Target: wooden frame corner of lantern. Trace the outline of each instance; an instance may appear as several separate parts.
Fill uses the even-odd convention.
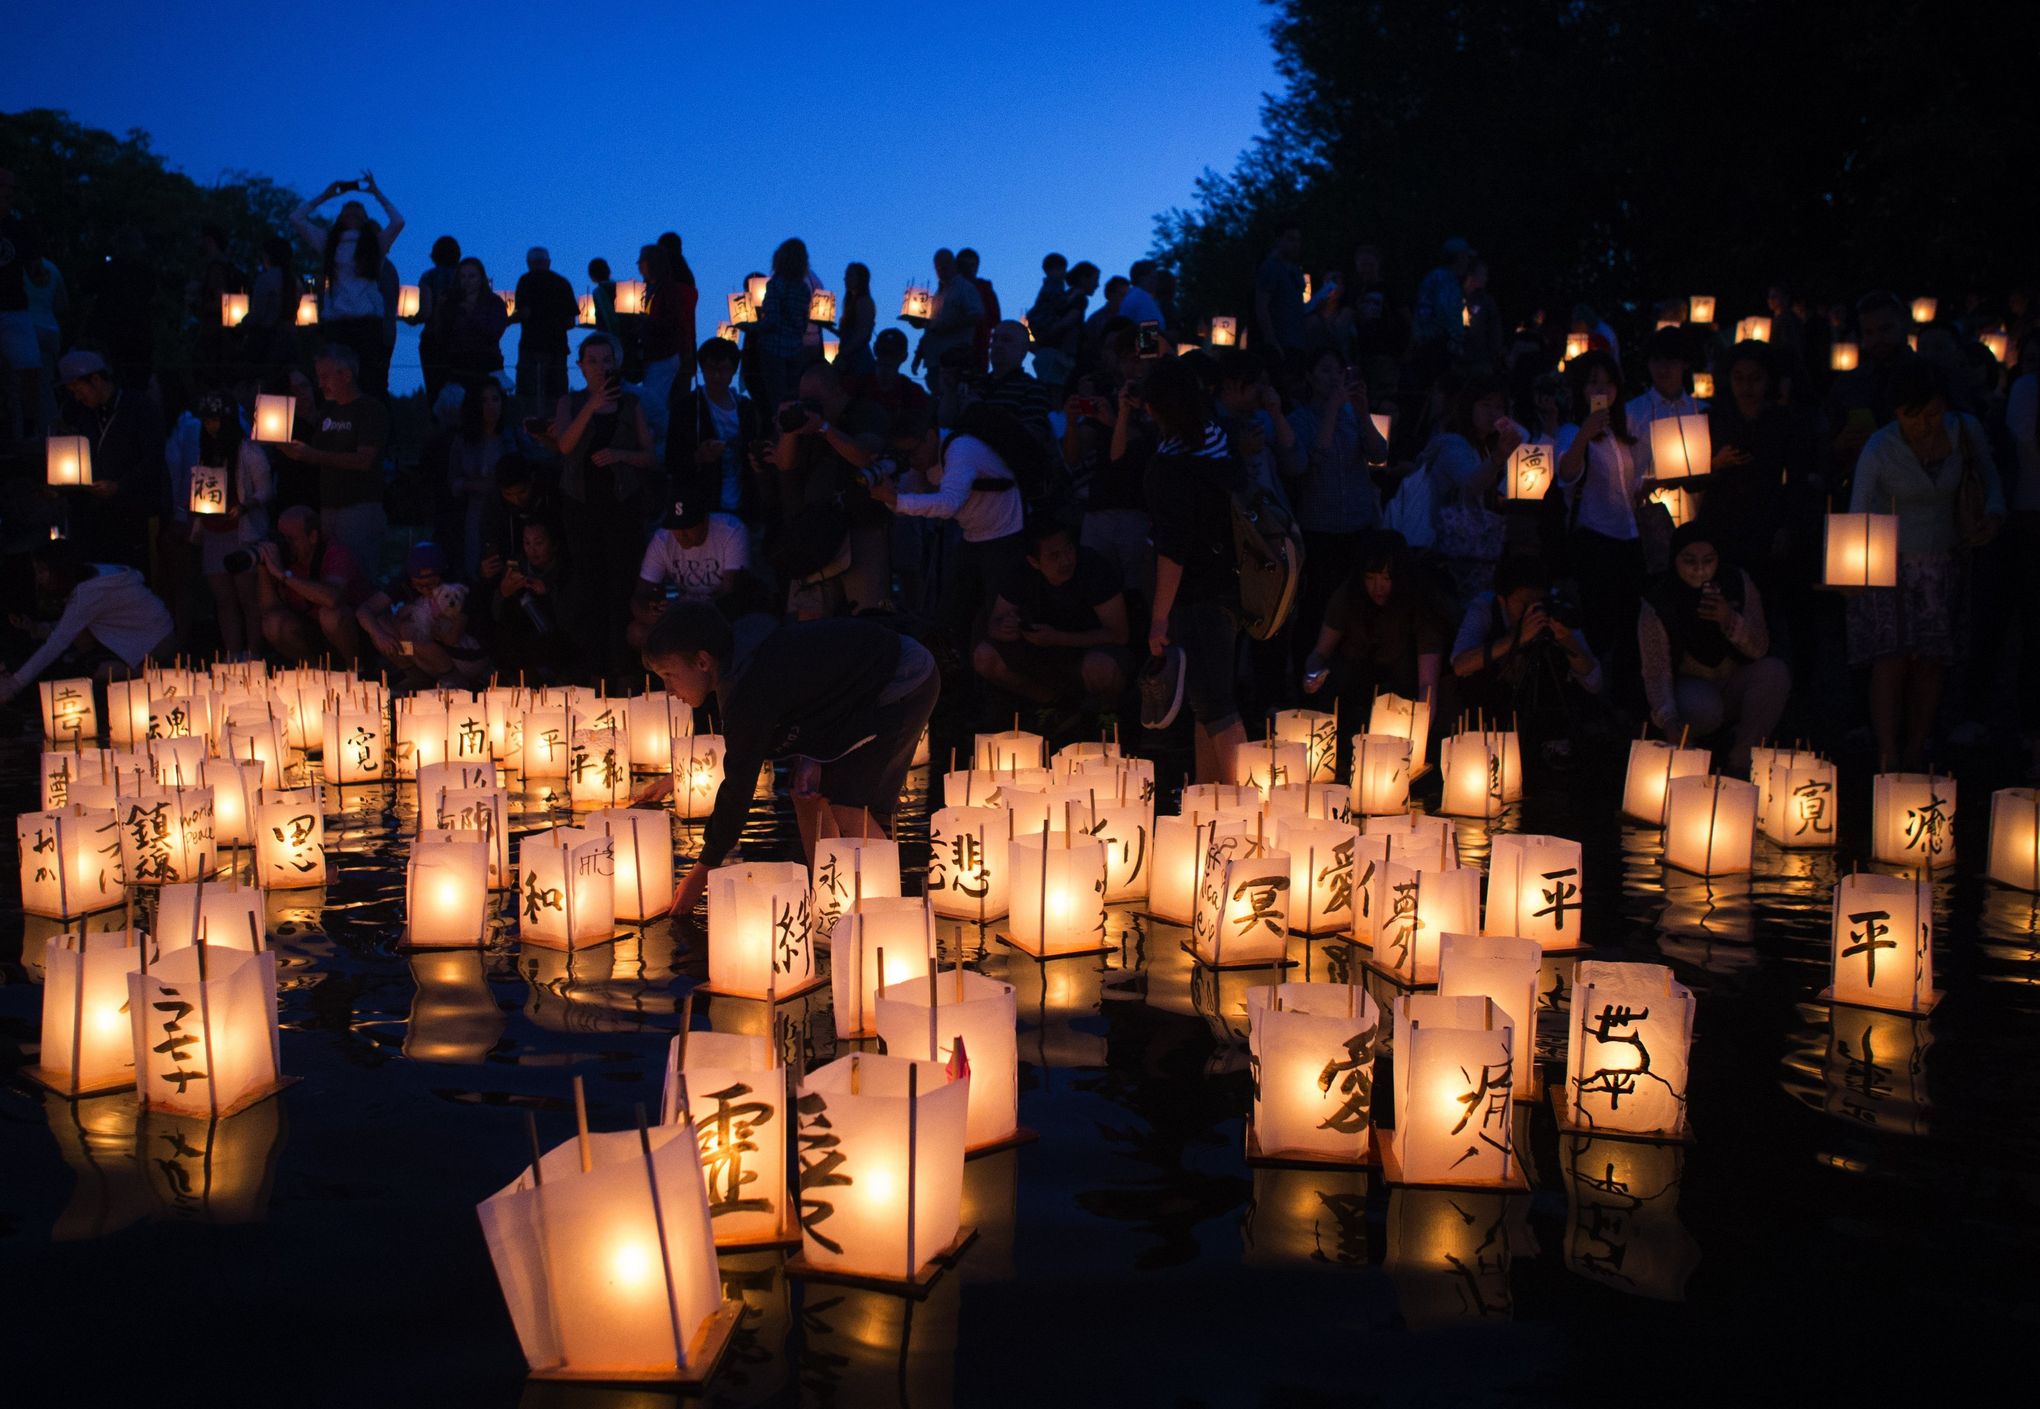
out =
[[[817,969],[807,979],[788,987],[775,989],[771,993],[734,988],[707,980],[696,983],[690,991],[715,996],[777,1005],[807,992],[830,981],[830,975]]]
[[[105,1080],[81,1087],[73,1086],[68,1074],[40,1065],[23,1068],[21,1073],[29,1080],[61,1099],[72,1101],[136,1089],[136,1077],[131,1073],[124,1077]]]
[[[1413,1180],[1405,1177],[1393,1129],[1383,1130],[1377,1127],[1374,1133],[1373,1146],[1379,1153],[1383,1178],[1387,1184],[1404,1187],[1446,1189],[1506,1193],[1528,1193],[1531,1188],[1525,1161],[1511,1149],[1509,1163],[1509,1173],[1499,1180]]]
[[[706,1383],[718,1370],[730,1346],[745,1308],[741,1299],[722,1302],[716,1312],[705,1320],[690,1347],[689,1364],[669,1372],[661,1370],[638,1373],[619,1371],[579,1371],[566,1367],[527,1370],[527,1378],[531,1380],[596,1384],[672,1384],[696,1386]]]
[[[1699,1143],[1689,1119],[1678,1132],[1627,1132],[1574,1123],[1568,1116],[1567,1082],[1562,1078],[1549,1084],[1545,1093],[1559,1135],[1564,1138],[1607,1139],[1646,1144],[1694,1146]]]
[[[964,1159],[968,1161],[1015,1149],[1024,1145],[1037,1142],[1040,1138],[1039,1133],[1031,1128],[1017,1125],[1012,1132],[1003,1137],[974,1146],[966,1146]]]
[[[1038,952],[1017,939],[1010,932],[1000,931],[995,936],[998,941],[1025,957],[1039,963],[1045,963],[1074,958],[1097,957],[1117,952],[1119,945],[1110,943],[1076,949],[1047,952]]]
[[[1301,961],[1287,957],[1240,960],[1225,962],[1213,961],[1198,954],[1192,942],[1186,939],[1179,942],[1179,946],[1192,960],[1194,966],[1217,972],[1228,972],[1271,969],[1284,969],[1301,967]]]
[[[797,1213],[790,1200],[779,1228],[770,1232],[746,1236],[718,1235],[713,1239],[716,1251],[755,1251],[799,1246],[803,1236]]]
[[[800,1252],[785,1258],[784,1269],[788,1274],[809,1281],[839,1284],[890,1293],[918,1300],[925,1297],[942,1275],[955,1265],[978,1235],[974,1225],[962,1225],[952,1241],[929,1258],[923,1269],[910,1279],[815,1266]]]
[[[1267,1153],[1260,1146],[1254,1121],[1250,1115],[1243,1122],[1243,1157],[1250,1167],[1343,1170],[1361,1172],[1380,1171],[1383,1166],[1381,1153],[1382,1131],[1370,1127],[1366,1153],[1356,1159],[1294,1151]]]

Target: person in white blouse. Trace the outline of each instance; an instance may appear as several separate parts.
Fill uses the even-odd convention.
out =
[[[1637,442],[1633,448],[1640,480],[1654,477],[1650,425],[1657,420],[1702,413],[1703,407],[1686,389],[1690,354],[1686,335],[1680,327],[1657,328],[1646,345],[1647,365],[1650,384],[1643,393],[1627,401],[1624,417]]]
[[[961,531],[962,545],[940,615],[962,641],[981,605],[989,603],[1012,565],[1023,555],[1024,498],[1014,471],[987,440],[970,431],[999,416],[1011,422],[1010,413],[980,404],[968,408],[957,427],[944,436],[932,425],[917,426],[911,434],[894,433],[895,446],[905,446],[909,484],[927,484],[926,493],[913,488],[903,491],[898,481],[880,476],[872,486],[872,497],[902,516],[954,520]],[[1026,432],[1014,421],[1012,431],[1023,438]]]
[[[1573,360],[1566,369],[1571,401],[1580,419],[1559,431],[1557,476],[1564,490],[1567,513],[1566,551],[1570,574],[1580,585],[1583,629],[1596,653],[1604,662],[1634,649],[1634,627],[1643,580],[1643,560],[1635,509],[1643,487],[1635,453],[1636,442],[1619,399],[1618,365],[1610,354],[1595,349]]]

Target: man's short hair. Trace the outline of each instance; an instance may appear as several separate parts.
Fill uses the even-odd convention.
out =
[[[604,346],[608,347],[618,367],[622,366],[623,356],[620,341],[612,334],[598,331],[588,334],[580,345],[576,355],[576,361],[584,360],[591,346]]]
[[[1022,537],[1029,557],[1038,557],[1043,544],[1051,538],[1059,535],[1070,538],[1074,545],[1077,538],[1066,519],[1051,513],[1045,513],[1027,523]]]
[[[1156,264],[1153,260],[1142,259],[1134,262],[1129,271],[1129,281],[1136,284],[1155,270]]]
[[[1125,276],[1115,275],[1107,280],[1104,287],[1104,293],[1109,298],[1116,292],[1121,292],[1130,287],[1131,281]]]
[[[1666,360],[1690,363],[1692,359],[1689,340],[1683,327],[1677,326],[1666,326],[1655,329],[1646,343],[1646,361]]]
[[[1253,385],[1260,382],[1266,374],[1266,367],[1262,358],[1253,351],[1235,346],[1220,350],[1214,354],[1221,384],[1233,384]]]
[[[323,362],[342,367],[351,374],[358,377],[360,369],[360,360],[358,355],[351,347],[337,343],[328,343],[321,347],[316,355],[315,362]]]
[[[646,665],[655,668],[658,661],[691,657],[704,651],[719,661],[729,659],[733,649],[733,633],[730,625],[720,611],[710,604],[693,602],[678,602],[669,607],[649,629],[641,654]]]
[[[309,507],[304,505],[293,505],[282,512],[278,517],[277,523],[279,530],[289,527],[308,535],[317,531],[319,527],[318,515]]]
[[[1068,277],[1071,282],[1080,282],[1087,277],[1096,278],[1100,272],[1097,266],[1092,261],[1084,260],[1070,267],[1068,271]]]
[[[896,328],[882,329],[876,336],[873,344],[874,354],[883,354],[889,348],[896,350],[898,356],[903,358],[907,355],[908,343],[904,332]]]

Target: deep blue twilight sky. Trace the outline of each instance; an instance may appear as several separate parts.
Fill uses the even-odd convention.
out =
[[[1121,273],[1148,248],[1154,213],[1187,202],[1203,167],[1229,168],[1257,130],[1260,96],[1278,84],[1258,0],[1117,0],[1073,6],[776,3],[772,5],[669,3],[591,8],[507,0],[485,7],[346,0],[324,4],[18,0],[9,31],[26,43],[0,84],[0,107],[55,107],[94,127],[147,129],[164,158],[199,181],[234,167],[265,173],[308,194],[369,166],[408,222],[392,258],[413,283],[437,234],[450,232],[508,288],[535,242],[578,287],[598,253],[625,276],[640,244],[676,228],[701,286],[700,335],[711,334],[725,295],[787,235],[802,235],[827,286],[839,290],[845,262],[867,262],[885,327],[908,280],[927,282],[934,247],[975,245],[1010,317],[1029,305],[1048,249]],[[408,333],[397,360],[416,361]]]

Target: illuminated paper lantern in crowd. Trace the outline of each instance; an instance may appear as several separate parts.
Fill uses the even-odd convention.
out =
[[[1885,773],[1873,777],[1872,820],[1872,858],[1880,863],[1933,867],[1951,865],[1954,859],[1954,828],[1957,796],[1956,779],[1931,774]]]
[[[930,817],[930,857],[925,889],[937,917],[956,919],[989,919],[1006,914],[1008,905],[1008,850],[1013,816],[1007,809],[992,807],[946,807],[935,810]]]
[[[1214,316],[1211,320],[1209,337],[1210,345],[1215,348],[1236,346],[1238,339],[1238,325],[1237,318],[1232,316]]]
[[[1736,325],[1736,342],[1752,341],[1766,343],[1770,342],[1772,319],[1764,316],[1753,316],[1740,319]]]
[[[309,293],[300,294],[296,309],[295,324],[299,327],[316,326],[319,322],[319,309],[317,295]]]
[[[966,1147],[970,1151],[987,1150],[1018,1137],[1018,1061],[1015,990],[1012,985],[959,967],[927,976],[889,984],[874,994],[877,1033],[889,1054],[947,1066],[954,1059],[959,1041],[969,1065]]]
[[[1675,528],[1693,520],[1698,513],[1698,504],[1693,494],[1686,489],[1677,485],[1653,486],[1649,491],[1649,501],[1664,508],[1668,517]]]
[[[1071,827],[1077,809],[1087,807],[1093,792],[1082,785],[1030,787],[1009,784],[1001,789],[1001,805],[1012,814],[1012,829],[1015,834],[1038,832],[1045,828],[1059,834]]]
[[[396,315],[399,319],[410,319],[420,316],[422,299],[419,287],[415,285],[401,285],[398,291]]]
[[[807,867],[795,862],[730,864],[711,870],[708,877],[708,986],[716,992],[757,999],[788,996],[818,983],[810,877]]]
[[[514,289],[496,289],[494,294],[503,305],[506,318],[514,318],[517,310],[515,293]]]
[[[490,889],[506,889],[514,883],[508,851],[508,796],[502,788],[492,787],[442,788],[427,796],[421,789],[420,820],[430,815],[437,830],[469,834],[484,845],[488,863],[488,884]]]
[[[1199,961],[1219,967],[1279,962],[1286,956],[1289,921],[1291,863],[1289,855],[1237,834],[1211,838],[1199,881],[1198,904],[1191,931],[1191,952]]]
[[[728,321],[738,328],[756,323],[758,319],[757,307],[744,292],[727,295]]]
[[[1440,743],[1440,766],[1443,778],[1439,810],[1449,816],[1490,817],[1503,808],[1501,781],[1502,757],[1490,744],[1490,736],[1468,733],[1448,737]]]
[[[1711,472],[1711,441],[1708,417],[1699,413],[1658,418],[1649,423],[1653,477],[1660,481],[1706,476]]]
[[[1831,987],[1824,996],[1838,1003],[1905,1013],[1929,1012],[1941,996],[1933,989],[1933,898],[1931,881],[1924,877],[1894,877],[1875,874],[1853,874],[1840,877],[1835,887],[1831,934]]]
[[[59,810],[19,813],[16,820],[22,910],[28,914],[67,921],[124,903],[125,875],[118,814],[114,810],[67,807]]]
[[[220,295],[220,326],[230,328],[239,327],[249,315],[250,299],[248,294],[228,292]]]
[[[1565,338],[1563,361],[1567,363],[1585,355],[1590,349],[1590,336],[1582,333],[1569,333]]]
[[[2040,892],[2040,790],[2029,788],[2005,788],[1992,793],[1988,878],[1999,885],[2030,892]]]
[[[1277,853],[1289,856],[1290,884],[1287,915],[1289,931],[1305,938],[1350,931],[1354,917],[1355,854],[1359,839],[1358,828],[1349,823],[1305,817],[1286,817],[1276,824]]]
[[[867,897],[850,908],[836,925],[831,946],[831,965],[836,1032],[841,1039],[876,1035],[873,996],[879,988],[929,974],[937,961],[933,914],[924,897]]]
[[[253,439],[259,442],[280,443],[292,440],[296,408],[296,397],[286,394],[258,394],[255,399]]]
[[[1007,771],[1045,767],[1047,758],[1046,741],[1039,735],[1016,729],[992,734],[978,734],[974,740],[973,767],[978,770]]]
[[[1251,785],[1236,784],[1191,784],[1182,789],[1179,811],[1185,816],[1195,812],[1204,814],[1208,820],[1215,813],[1229,811],[1256,811],[1262,801],[1259,789]]]
[[[1247,989],[1248,1040],[1252,1077],[1251,1151],[1260,1158],[1296,1157],[1314,1161],[1357,1163],[1367,1160],[1372,1143],[1371,1106],[1381,1013],[1374,1001],[1357,985],[1285,982]]]
[[[640,279],[622,279],[614,282],[614,310],[618,315],[629,316],[643,315],[647,310],[646,283]]]
[[[1180,817],[1157,817],[1154,830],[1155,852],[1150,874],[1148,912],[1160,921],[1188,926],[1195,916],[1197,885],[1205,847],[1204,834],[1209,824],[1198,819],[1205,814],[1190,814]]]
[[[75,750],[45,751],[40,754],[39,768],[43,809],[54,811],[64,809],[70,801],[70,789],[73,782],[99,776],[105,764],[105,750],[92,748]]]
[[[437,841],[421,838],[412,845],[406,872],[406,943],[414,947],[476,947],[486,942],[489,927],[488,852],[482,840]]]
[[[43,994],[39,1065],[28,1070],[33,1079],[62,1096],[76,1097],[133,1086],[136,1069],[134,1030],[129,1014],[129,976],[139,971],[144,957],[143,937],[132,931],[87,931],[52,935],[43,946]]]
[[[1358,815],[1382,815],[1402,812],[1407,808],[1409,796],[1411,745],[1409,739],[1400,736],[1363,733],[1352,736],[1352,778],[1350,799],[1352,811]]]
[[[275,955],[200,944],[162,953],[148,968],[127,974],[134,1066],[138,1095],[144,1108],[216,1118],[272,1093],[281,1082],[276,1001]]]
[[[1858,343],[1846,341],[1836,341],[1830,347],[1830,367],[1833,372],[1854,371],[1860,364],[1860,349]]]
[[[834,293],[824,289],[818,289],[811,292],[808,310],[808,322],[816,324],[834,324],[836,317],[836,297]]]
[[[812,871],[812,911],[818,943],[830,944],[837,919],[864,897],[897,897],[902,893],[898,844],[884,837],[858,838],[842,837],[817,838]]]
[[[1389,693],[1376,696],[1372,704],[1367,732],[1371,734],[1396,736],[1406,739],[1411,743],[1410,766],[1412,777],[1427,766],[1431,717],[1431,706],[1428,699],[1413,700]]]
[[[1827,848],[1835,844],[1838,773],[1835,765],[1802,752],[1795,752],[1775,760],[1764,774],[1763,833],[1781,848]]]
[[[628,733],[630,763],[637,768],[662,769],[671,762],[673,738],[692,734],[692,707],[662,692],[635,697],[625,702],[626,728]]]
[[[588,830],[609,837],[613,844],[614,915],[620,921],[641,923],[665,916],[674,898],[674,853],[670,815],[663,810],[618,808],[592,812],[587,820]]]
[[[1544,951],[1534,939],[1502,934],[1479,935],[1448,933],[1441,937],[1437,992],[1444,997],[1483,997],[1495,1002],[1512,1031],[1513,1092],[1516,1099],[1529,1100],[1536,1080],[1535,1039],[1539,973]]]
[[[695,1129],[681,1124],[634,1131],[584,1134],[545,1153],[536,1166],[477,1206],[478,1216],[503,1295],[533,1378],[646,1382],[698,1381],[706,1376],[726,1347],[740,1307],[722,1302]]]
[[[1759,790],[1747,781],[1711,776],[1674,778],[1667,786],[1663,860],[1669,865],[1696,875],[1709,876],[1746,873],[1751,871]]]
[[[1095,950],[1105,946],[1105,844],[1094,838],[1040,832],[1014,835],[1009,847],[1012,881],[1009,896],[1009,937],[1014,946],[1037,958]]]
[[[571,740],[568,727],[568,712],[563,708],[526,709],[524,714],[520,771],[528,783],[532,779],[566,778],[571,755]]]
[[[750,306],[755,310],[761,312],[768,293],[770,281],[769,276],[760,273],[747,276],[745,283],[745,290]]]
[[[1299,742],[1293,743],[1282,742],[1272,737],[1260,742],[1244,743],[1236,750],[1234,783],[1257,792],[1256,804],[1265,799],[1272,788],[1305,781],[1310,775],[1308,744]]]
[[[852,1053],[810,1073],[798,1088],[799,1209],[803,1227],[801,1262],[812,1271],[912,1283],[924,1279],[935,1259],[961,1240],[962,1181],[968,1118],[969,1077],[951,1077],[943,1066],[903,1058]]]
[[[1271,790],[1268,798],[1255,812],[1267,828],[1272,828],[1281,820],[1287,818],[1310,818],[1333,821],[1352,821],[1349,791],[1338,786],[1304,782],[1281,785]]]
[[[1533,940],[1548,952],[1580,948],[1583,916],[1583,849],[1578,842],[1554,836],[1503,833],[1492,838],[1483,933],[1489,936],[1514,936]]]
[[[447,758],[448,715],[444,707],[425,696],[399,702],[394,718],[394,744],[395,776],[399,779],[416,779],[421,766],[443,763]]]
[[[1989,330],[1978,335],[1978,342],[1990,352],[1994,360],[2001,365],[2005,364],[2010,352],[2008,335],[2003,330]]]
[[[519,887],[517,895],[520,939],[553,948],[574,949],[615,939],[613,844],[609,837],[579,828],[559,828],[522,837],[518,849]]]
[[[910,285],[903,294],[900,311],[900,318],[927,320],[933,317],[933,294],[931,290]]]
[[[1692,374],[1693,394],[1696,399],[1703,401],[1711,400],[1716,392],[1714,376],[1708,372],[1696,372]]]
[[[1512,1141],[1513,1031],[1499,1006],[1487,998],[1410,993],[1397,996],[1394,1008],[1394,1129],[1387,1143],[1388,1177],[1397,1184],[1490,1185],[1521,1181]]]
[[[1152,806],[1139,800],[1115,801],[1108,795],[1100,795],[1098,802],[1078,809],[1074,816],[1079,833],[1097,838],[1105,846],[1106,872],[1104,899],[1108,905],[1146,900],[1149,887],[1149,853],[1154,824]]]
[[[1306,774],[1312,782],[1331,782],[1337,778],[1338,752],[1338,731],[1336,716],[1329,712],[1304,709],[1276,711],[1273,720],[1273,737],[1280,742],[1302,744],[1306,751]],[[1301,782],[1304,778],[1292,776],[1287,782]]]
[[[1655,826],[1664,825],[1667,788],[1672,779],[1706,775],[1711,766],[1711,754],[1706,749],[1682,749],[1665,741],[1640,739],[1631,742],[1625,778],[1622,806],[1622,814],[1634,820]]]
[[[1478,934],[1480,927],[1480,871],[1470,868],[1422,869],[1391,860],[1377,866],[1369,904],[1373,926],[1373,966],[1403,987],[1426,986],[1436,983],[1440,938],[1444,933]]]
[[[1523,503],[1541,503],[1554,482],[1556,458],[1552,446],[1538,442],[1524,442],[1510,452],[1503,483],[1504,497],[1509,501]]]
[[[789,1183],[790,1087],[770,1036],[718,1031],[689,1031],[670,1041],[660,1124],[690,1123],[696,1136],[711,1233],[718,1247],[756,1246],[791,1241],[799,1236]]]
[[[211,948],[260,953],[265,949],[265,897],[260,889],[235,883],[199,882],[167,884],[159,890],[152,939],[160,953],[202,942]]]
[[[271,789],[281,788],[285,785],[284,768],[289,754],[283,743],[281,731],[272,720],[264,719],[229,726],[222,744],[222,755],[243,763],[257,764],[261,767],[264,787]]]
[[[224,467],[193,465],[188,473],[190,479],[188,509],[191,514],[200,516],[223,515],[227,509],[227,471]]]
[[[1673,979],[1672,970],[1662,965],[1584,960],[1577,965],[1568,1021],[1566,1084],[1562,1106],[1562,1125],[1608,1134],[1680,1139],[1686,1134],[1688,1062],[1695,1010],[1694,994]]]
[[[323,813],[315,795],[305,790],[260,803],[255,810],[256,834],[256,882],[264,890],[293,889],[322,886],[328,883]]]
[[[118,809],[123,865],[129,885],[154,885],[200,879],[213,869],[212,791],[207,787],[153,789],[123,799]]]
[[[1912,321],[1917,324],[1928,325],[1935,321],[1938,309],[1938,300],[1932,297],[1920,297],[1912,300],[1910,308]]]
[[[45,738],[55,741],[76,742],[89,737],[97,738],[98,720],[92,680],[86,677],[40,682],[38,686]]]
[[[740,341],[741,329],[737,323],[724,319],[717,324],[716,337],[729,342],[736,343]]]
[[[599,320],[598,311],[592,294],[582,294],[577,301],[577,310],[576,325],[582,327],[597,327]]]
[[[1696,324],[1711,324],[1715,318],[1716,299],[1712,296],[1690,296],[1688,303],[1689,321]]]
[[[717,795],[724,782],[725,745],[722,736],[710,734],[675,737],[672,741],[673,810],[684,820],[704,819],[712,813]],[[738,780],[748,787],[755,785],[755,779]]]
[[[568,766],[569,798],[574,808],[612,806],[631,797],[631,781],[627,736],[613,729],[583,730],[573,733]],[[676,790],[680,774],[676,769]]]
[[[107,704],[107,730],[109,743],[117,747],[133,748],[147,737],[151,712],[149,688],[146,680],[112,681],[106,686]]]

